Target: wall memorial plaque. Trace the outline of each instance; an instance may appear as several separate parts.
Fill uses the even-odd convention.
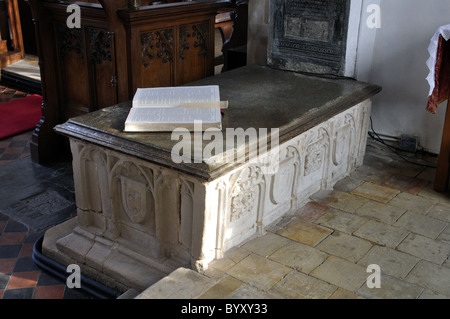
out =
[[[350,0],[270,0],[270,10],[268,56],[268,65],[275,68],[303,72],[339,75],[344,75],[347,38],[350,4]]]

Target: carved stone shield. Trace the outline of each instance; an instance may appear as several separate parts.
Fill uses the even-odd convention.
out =
[[[147,200],[146,196],[147,188],[147,184],[132,178],[125,176],[120,176],[121,185],[122,201],[123,207],[126,214],[130,219],[134,223],[139,223],[143,222],[146,216],[147,210]]]

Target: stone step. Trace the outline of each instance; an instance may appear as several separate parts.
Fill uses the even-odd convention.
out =
[[[202,295],[217,283],[217,281],[207,277],[191,269],[180,267],[168,275],[152,285],[134,298],[137,299],[194,299]]]

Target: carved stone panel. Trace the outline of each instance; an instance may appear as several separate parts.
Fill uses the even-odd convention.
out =
[[[228,217],[225,226],[232,231],[224,232],[225,240],[229,240],[229,242],[240,242],[243,238],[260,231],[259,227],[262,217],[265,189],[265,181],[262,172],[255,166],[249,166],[230,178],[231,187],[229,203],[230,203]]]
[[[268,64],[276,68],[317,73],[328,73],[344,75],[347,36],[350,5],[350,0],[330,0],[326,1],[308,0],[270,0],[270,14],[268,56]]]
[[[156,237],[155,214],[155,201],[153,193],[152,176],[152,172],[146,168],[129,161],[119,161],[113,168],[111,174],[111,192],[110,197],[112,201],[113,216],[111,222],[112,231],[110,232],[115,235],[115,240],[119,240],[130,247],[135,250],[142,250],[142,253],[151,256],[158,257],[158,241]]]

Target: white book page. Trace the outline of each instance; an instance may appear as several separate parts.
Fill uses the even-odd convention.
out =
[[[131,109],[127,119],[127,123],[181,123],[179,124],[188,123],[194,123],[194,121],[202,121],[202,123],[216,123],[221,122],[221,116],[220,109],[216,108],[200,107],[191,107],[187,108],[181,107],[139,107]]]
[[[183,103],[197,103],[218,102],[220,101],[219,88],[216,84],[209,86],[198,86],[151,88],[144,88],[146,89],[138,88],[133,100],[133,107],[173,107],[178,106]]]

